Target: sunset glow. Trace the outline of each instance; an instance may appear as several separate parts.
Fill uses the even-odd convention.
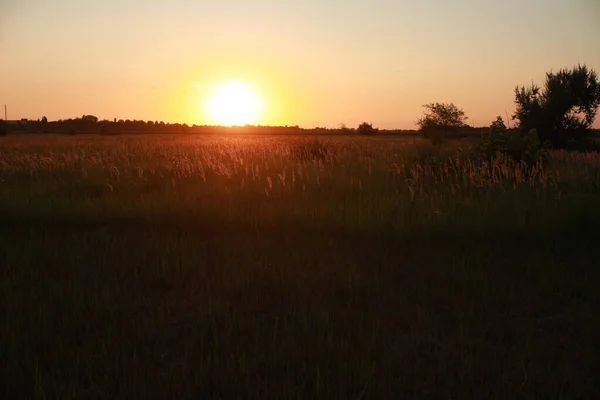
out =
[[[182,0],[165,1],[147,0],[84,2],[77,0],[9,0],[0,2],[0,39],[0,52],[11,55],[0,62],[0,107],[8,104],[8,119],[66,119],[91,113],[102,119],[134,119],[198,124],[243,124],[316,126],[333,128],[343,123],[353,128],[366,121],[381,129],[413,129],[425,103],[452,102],[466,111],[471,125],[487,126],[499,115],[511,115],[514,110],[514,86],[543,82],[546,72],[581,64],[600,70],[600,32],[596,18],[600,10],[598,0],[574,0],[568,4],[557,0],[486,2],[432,0],[425,2],[381,0],[376,7],[370,2],[326,2],[311,0],[302,3],[265,1],[197,2]],[[600,128],[600,117],[594,125]]]
[[[260,118],[263,104],[261,97],[254,89],[252,84],[239,80],[235,80],[211,85],[204,101],[204,110],[208,118],[212,124],[227,126],[253,124],[257,124]]]

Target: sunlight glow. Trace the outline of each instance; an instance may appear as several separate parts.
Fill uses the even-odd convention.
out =
[[[209,87],[209,91],[205,99],[204,107],[205,111],[212,123],[219,125],[228,126],[252,124],[257,124],[261,116],[263,105],[261,97],[254,89],[252,84],[239,80],[234,80],[216,84]]]

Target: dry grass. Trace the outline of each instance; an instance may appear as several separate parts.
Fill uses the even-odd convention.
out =
[[[6,398],[400,398],[405,397],[508,398],[592,398],[599,394],[596,377],[600,320],[597,315],[599,272],[595,261],[600,190],[600,156],[592,154],[552,151],[546,164],[527,165],[499,155],[490,162],[478,158],[470,140],[434,146],[418,139],[261,137],[119,136],[31,136],[6,136],[0,142],[0,257],[4,311],[1,341]]]

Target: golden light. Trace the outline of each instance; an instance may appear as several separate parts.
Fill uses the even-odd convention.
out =
[[[257,124],[261,116],[263,106],[261,96],[254,89],[252,84],[239,80],[234,80],[216,84],[209,87],[209,92],[206,97],[204,105],[205,111],[213,124],[227,126],[253,124]]]

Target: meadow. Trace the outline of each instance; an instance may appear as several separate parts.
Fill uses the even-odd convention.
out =
[[[337,136],[333,137],[154,135],[31,135],[0,136],[0,249],[2,308],[1,351],[4,398],[69,399],[132,398],[382,399],[387,398],[596,398],[600,397],[600,343],[600,246],[600,154],[550,150],[547,159],[527,164],[497,153],[491,160],[478,156],[472,139],[453,140],[436,146],[419,138]]]

